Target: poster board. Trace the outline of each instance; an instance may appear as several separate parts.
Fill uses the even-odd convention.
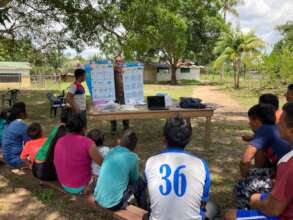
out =
[[[144,103],[144,79],[143,77],[144,65],[139,63],[126,63],[125,65],[124,63],[123,83],[124,94],[125,104],[129,105],[140,104]]]
[[[92,98],[94,105],[103,104],[109,101],[115,101],[116,97],[115,96],[115,88],[114,75],[113,64],[109,61],[98,61],[91,65],[91,75],[90,73],[91,81],[91,92]]]

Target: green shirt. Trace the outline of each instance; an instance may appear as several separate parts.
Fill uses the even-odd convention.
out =
[[[110,151],[107,155],[103,162],[97,184],[95,189],[94,196],[99,205],[105,208],[111,208],[119,204],[123,197],[123,194],[126,190],[129,184],[136,182],[139,178],[139,160],[138,155],[126,148],[121,146],[117,146]]]
[[[53,140],[55,137],[58,131],[59,127],[60,126],[55,126],[51,131],[47,140],[42,146],[37,153],[35,159],[41,161],[45,161],[47,157],[49,149]]]

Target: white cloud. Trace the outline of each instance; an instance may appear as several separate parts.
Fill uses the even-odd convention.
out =
[[[235,25],[240,24],[242,31],[246,32],[250,30],[254,30],[257,34],[267,42],[270,47],[278,41],[281,37],[279,32],[275,29],[277,25],[283,24],[288,21],[293,19],[293,13],[292,15],[293,7],[293,0],[245,0],[244,4],[237,7],[240,16],[237,18],[231,15],[228,16],[228,20]]]

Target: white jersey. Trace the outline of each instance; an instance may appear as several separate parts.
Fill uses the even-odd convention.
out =
[[[202,160],[181,149],[173,149],[169,148],[160,154],[152,157],[146,162],[145,174],[149,192],[151,205],[151,211],[150,220],[202,220],[204,214],[201,209],[201,204],[208,201],[208,197],[210,185],[210,177],[208,167],[205,161]]]
[[[95,161],[92,161],[92,166],[91,164],[92,170],[92,175],[97,176],[99,176],[100,171],[101,167],[102,166],[98,165]],[[102,157],[105,158],[110,151],[110,148],[106,146],[102,146],[104,147],[98,147],[98,150]]]

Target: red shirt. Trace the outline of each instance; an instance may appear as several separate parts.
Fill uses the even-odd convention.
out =
[[[275,184],[273,188],[272,195],[273,197],[279,201],[287,204],[287,208],[281,216],[279,216],[280,220],[292,220],[293,218],[293,165],[293,150],[292,150],[282,158],[279,162],[277,170],[277,175]]]
[[[47,138],[38,138],[40,139],[31,140],[27,142],[26,143],[22,151],[20,158],[25,161],[28,160],[32,163],[35,159],[35,157],[37,153],[43,144],[46,142]]]

